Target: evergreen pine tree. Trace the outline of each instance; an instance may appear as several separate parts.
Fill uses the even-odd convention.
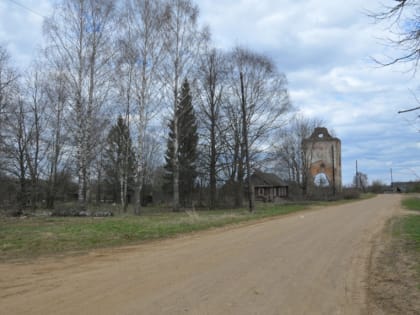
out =
[[[182,85],[180,94],[178,98],[178,104],[176,113],[178,121],[179,150],[178,154],[180,170],[179,182],[180,202],[182,206],[191,206],[194,188],[194,183],[197,175],[196,172],[197,148],[198,141],[197,122],[194,109],[192,103],[192,99],[189,82],[186,78]],[[165,157],[166,163],[165,168],[167,173],[166,178],[165,191],[171,192],[173,177],[173,167],[174,149],[173,145],[174,139],[174,122],[172,119],[169,124],[169,130],[166,155]]]

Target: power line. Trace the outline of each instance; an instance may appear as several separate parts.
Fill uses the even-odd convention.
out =
[[[47,18],[45,16],[30,8],[14,0],[9,0],[9,1],[18,6],[32,13],[33,14],[34,14],[43,18]]]

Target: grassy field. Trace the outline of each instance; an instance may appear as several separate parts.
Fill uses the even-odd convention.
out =
[[[402,226],[403,236],[410,240],[412,245],[418,252],[420,254],[420,215],[410,215],[402,218]],[[409,210],[420,211],[420,197],[410,197],[403,200],[403,206]],[[420,261],[419,266],[420,268]]]
[[[420,253],[420,216],[418,215],[414,215],[412,216],[408,216],[403,218],[402,220],[402,224],[403,236],[407,238],[407,239],[411,241],[409,243],[412,248],[416,250]]]
[[[317,202],[313,203],[280,205],[268,204],[258,204],[256,213],[250,213],[245,209],[206,211],[191,211],[175,213],[156,208],[148,209],[140,216],[119,214],[114,217],[95,218],[91,217],[28,217],[22,218],[0,217],[0,262],[13,260],[30,259],[48,255],[62,254],[72,252],[84,252],[92,249],[141,243],[142,241],[166,238],[181,234],[253,220],[282,215],[308,209],[314,206],[323,206],[334,205],[351,202],[356,200],[340,200],[332,202]],[[361,199],[372,198],[372,194],[361,195]]]
[[[0,262],[18,259],[29,259],[41,256],[59,254],[74,251],[78,252],[92,249],[138,243],[142,241],[170,237],[180,234],[252,220],[291,213],[310,207],[307,205],[261,205],[255,213],[250,213],[246,210],[214,211],[194,211],[178,213],[167,212],[137,216],[122,216],[102,218],[54,217],[0,218]]]
[[[408,215],[400,218],[394,230],[394,236],[404,240],[404,248],[411,256],[415,260],[417,264],[416,268],[418,272],[417,273],[417,287],[420,291],[420,215]],[[420,211],[420,197],[410,197],[403,200],[402,203],[404,207],[410,210]]]
[[[400,230],[401,232],[401,236],[408,240],[411,247],[418,251],[418,254],[420,254],[420,215],[409,215],[401,218],[401,226]],[[416,211],[420,211],[420,197],[410,197],[406,198],[402,201],[403,206],[407,209]],[[419,266],[420,268],[420,261]]]
[[[420,197],[408,197],[410,198],[405,198],[402,202],[403,206],[407,209],[411,210],[415,210],[420,211]]]

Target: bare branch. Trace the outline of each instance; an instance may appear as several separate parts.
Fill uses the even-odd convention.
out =
[[[409,112],[416,111],[416,110],[420,110],[420,106],[418,107],[417,107],[405,110],[398,111],[398,114]]]

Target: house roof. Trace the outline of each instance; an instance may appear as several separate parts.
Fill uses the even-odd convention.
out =
[[[251,179],[253,185],[256,186],[287,186],[278,176],[272,173],[265,173],[261,171],[257,170],[252,174]]]

